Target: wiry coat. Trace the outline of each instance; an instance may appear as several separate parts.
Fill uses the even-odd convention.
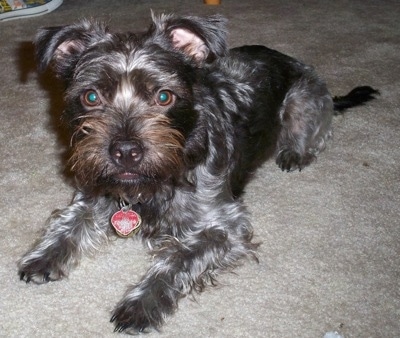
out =
[[[325,85],[309,66],[263,46],[247,46],[228,50],[226,45],[225,20],[219,16],[204,18],[163,15],[154,18],[148,31],[142,34],[112,33],[101,23],[85,21],[70,26],[47,28],[40,31],[36,43],[40,65],[43,70],[51,64],[57,74],[66,84],[64,119],[71,129],[72,154],[70,164],[76,177],[77,191],[71,205],[53,214],[44,235],[19,263],[21,279],[41,283],[60,279],[66,276],[82,255],[95,251],[114,234],[109,218],[125,204],[141,216],[143,222],[137,235],[147,242],[152,252],[153,264],[139,283],[131,288],[117,306],[112,317],[118,331],[134,332],[160,327],[166,316],[173,313],[179,299],[212,283],[220,272],[235,267],[241,258],[254,257],[257,244],[252,242],[253,230],[241,198],[245,185],[266,158],[275,153],[277,164],[284,170],[301,169],[313,160],[331,134],[330,126],[334,105]],[[346,108],[372,98],[373,90],[362,86],[347,97],[336,98],[337,107]]]

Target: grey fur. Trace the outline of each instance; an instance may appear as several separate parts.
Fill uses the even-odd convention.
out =
[[[65,119],[71,130],[72,155],[70,163],[76,177],[76,194],[71,204],[64,209],[54,212],[42,237],[18,263],[21,280],[40,284],[66,277],[83,255],[93,254],[115,234],[110,225],[110,217],[120,209],[121,200],[141,216],[143,221],[138,235],[149,247],[154,261],[139,283],[130,288],[114,310],[112,317],[116,331],[135,333],[161,327],[166,317],[176,310],[179,299],[194,291],[200,292],[208,285],[213,285],[221,272],[233,269],[245,258],[256,259],[257,244],[252,241],[253,229],[241,197],[246,184],[260,165],[274,152],[279,168],[288,171],[305,168],[325,146],[326,141],[330,136],[334,102],[324,83],[311,68],[294,59],[262,46],[246,46],[229,50],[226,46],[225,19],[219,16],[206,18],[153,15],[153,23],[145,34],[112,33],[102,24],[85,20],[75,25],[42,29],[37,36],[36,45],[41,69],[52,65],[56,75],[67,83]],[[376,91],[367,86],[346,96],[335,98],[341,109],[368,101]]]

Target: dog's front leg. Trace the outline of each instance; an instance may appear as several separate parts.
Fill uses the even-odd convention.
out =
[[[87,253],[91,252],[98,248],[101,244],[107,240],[107,234],[110,228],[107,214],[111,205],[106,198],[95,199],[87,198],[81,192],[77,192],[71,204],[63,209],[54,211],[48,222],[48,226],[43,236],[34,246],[31,250],[26,253],[18,263],[20,278],[27,282],[31,281],[38,284],[44,283],[61,279],[68,274],[69,270],[78,263],[81,255]]]
[[[235,267],[239,259],[248,256],[253,256],[256,244],[251,243],[251,227],[248,223],[247,218],[243,216],[241,220],[237,219],[240,223],[234,225],[234,230],[225,224],[221,226],[208,226],[199,230],[185,233],[185,237],[181,238],[171,237],[164,241],[158,249],[153,252],[154,263],[140,283],[130,289],[117,306],[112,317],[111,321],[116,323],[115,331],[124,332],[134,334],[145,331],[148,327],[158,329],[164,322],[165,318],[176,310],[179,299],[189,294],[192,290],[201,291],[208,284],[214,284],[215,278],[220,271]]]

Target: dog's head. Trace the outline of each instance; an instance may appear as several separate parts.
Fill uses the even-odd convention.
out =
[[[127,196],[150,195],[165,183],[176,184],[181,180],[182,174],[197,163],[206,149],[206,135],[199,115],[194,108],[198,73],[217,58],[224,56],[227,50],[225,36],[225,20],[219,16],[204,18],[163,15],[153,16],[153,21],[148,31],[142,34],[124,33],[111,33],[104,24],[85,20],[70,26],[44,28],[39,32],[36,40],[37,54],[40,68],[45,69],[51,64],[57,76],[66,82],[67,88],[65,98],[66,102],[65,119],[72,128],[72,151],[71,164],[80,187],[84,189],[106,191]]]

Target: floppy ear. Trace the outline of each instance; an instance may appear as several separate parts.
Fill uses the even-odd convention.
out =
[[[179,17],[172,15],[163,15],[157,16],[152,13],[152,18],[156,31],[156,35],[160,35],[166,38],[172,48],[180,51],[199,64],[206,62],[211,62],[217,58],[226,55],[227,51],[226,34],[226,24],[227,20],[223,17],[219,15],[215,15],[204,18],[188,16],[189,17]]]
[[[83,52],[92,45],[106,39],[108,35],[108,28],[102,23],[96,22],[92,22],[87,19],[73,25],[43,28],[39,30],[35,41],[36,51],[36,55],[39,66],[39,70],[44,71],[51,63],[55,71],[58,77],[65,77],[74,66]]]

